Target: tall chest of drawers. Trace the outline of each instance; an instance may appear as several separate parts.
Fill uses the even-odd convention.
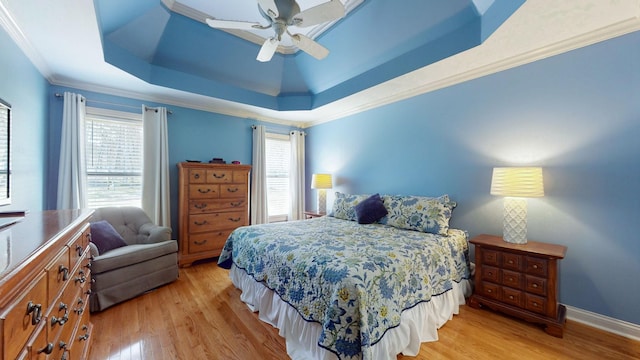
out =
[[[226,240],[229,235],[236,227],[249,225],[249,183],[250,165],[220,164],[208,164],[183,162],[177,164],[179,171],[179,266],[189,266],[197,260],[219,256]]]
[[[92,210],[61,210],[29,213],[22,221],[0,230],[0,288],[0,359],[85,359],[89,357],[89,347],[92,327],[88,305],[90,290],[90,262],[89,245],[90,237],[89,220]]]
[[[564,246],[530,241],[526,244],[513,244],[505,242],[501,237],[486,235],[480,235],[470,240],[475,246],[475,255],[476,269],[474,285],[475,289],[470,301],[471,307],[485,306],[531,322],[543,324],[547,333],[557,337],[562,337],[566,315],[566,309],[564,305],[558,303],[558,291],[559,261],[564,258],[567,248]]]

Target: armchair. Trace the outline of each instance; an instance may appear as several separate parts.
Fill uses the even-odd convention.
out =
[[[136,207],[106,207],[96,209],[92,221],[92,242],[90,246],[93,259],[91,268],[92,288],[90,299],[90,308],[92,312],[101,311],[113,305],[135,297],[147,291],[176,280],[178,276],[177,254],[178,248],[177,241],[171,239],[171,228],[154,225],[144,211]],[[95,246],[101,244],[96,241],[101,234],[97,233],[104,223],[100,220],[104,220],[111,225],[117,234],[110,230],[120,243],[114,248]]]

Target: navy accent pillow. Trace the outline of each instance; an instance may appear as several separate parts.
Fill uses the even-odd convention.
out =
[[[375,222],[386,216],[388,212],[379,194],[375,194],[364,200],[355,206],[356,217],[359,224],[370,224]]]
[[[91,242],[96,245],[99,254],[102,254],[110,250],[125,246],[127,245],[122,237],[113,227],[110,223],[105,220],[90,223],[91,235]]]

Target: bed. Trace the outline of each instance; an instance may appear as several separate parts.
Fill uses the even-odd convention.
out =
[[[295,359],[396,359],[397,354],[417,355],[421,342],[437,340],[437,329],[452,317],[470,293],[470,265],[466,232],[448,227],[450,214],[455,204],[446,197],[430,198],[401,196],[376,198],[384,207],[384,216],[362,223],[358,205],[372,197],[367,195],[349,195],[337,193],[332,215],[308,220],[250,226],[238,228],[230,235],[218,260],[219,265],[230,270],[230,276],[235,286],[242,290],[241,300],[259,314],[260,319],[275,326],[286,340],[288,355]]]

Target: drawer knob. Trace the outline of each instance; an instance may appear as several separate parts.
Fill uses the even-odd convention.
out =
[[[487,289],[487,292],[490,293],[493,291],[491,289]]]
[[[538,284],[535,283],[533,284],[532,285],[533,288],[538,288]]]
[[[515,262],[512,260],[508,260],[508,264],[512,264]]]
[[[534,307],[538,307],[539,306],[537,302],[533,302],[532,304]]]
[[[38,354],[43,353],[48,355],[52,353],[54,347],[53,343],[48,343],[45,347],[37,351]]]
[[[194,174],[194,179],[199,179],[200,178],[200,174]]]
[[[515,298],[513,297],[515,296],[511,295],[510,294],[509,299],[513,300]]]
[[[58,274],[62,273],[63,275],[63,281],[64,281],[68,280],[69,276],[69,269],[63,265],[59,265],[58,272]]]
[[[510,277],[507,279],[511,282],[512,282],[515,280],[511,277]]]
[[[536,264],[535,263],[532,267],[534,268],[532,269],[538,269],[538,265]]]
[[[34,303],[30,301],[27,305],[27,315],[31,314],[32,318],[31,321],[32,325],[36,325],[37,324],[41,321],[42,315],[42,305],[40,304],[34,304]]]

